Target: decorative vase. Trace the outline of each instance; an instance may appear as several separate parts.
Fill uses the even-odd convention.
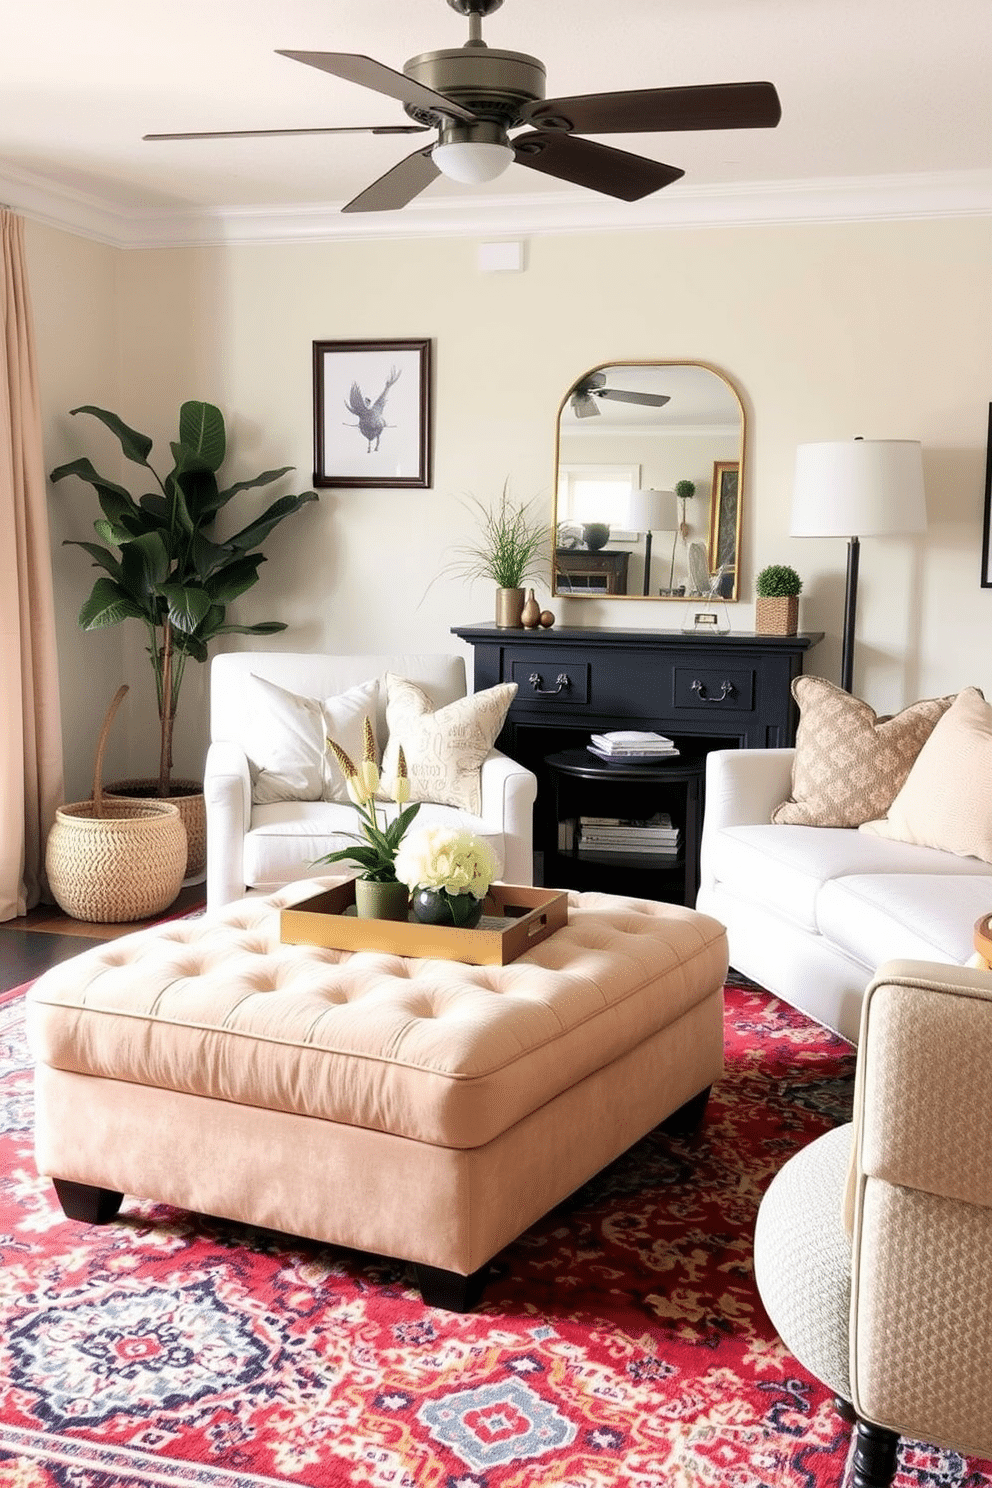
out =
[[[421,923],[474,929],[482,917],[483,901],[470,893],[451,894],[444,888],[419,887],[414,891],[411,902],[414,918]]]
[[[527,598],[521,613],[521,623],[524,628],[535,628],[540,624],[541,610],[532,588],[527,591]]]
[[[496,592],[496,627],[501,628],[519,628],[521,624],[521,617],[525,601],[524,587],[514,588],[499,587]]]
[[[798,628],[798,597],[793,595],[777,597],[757,597],[755,611],[755,631],[760,634],[785,635],[796,635]]]
[[[409,892],[406,885],[397,881],[378,882],[358,877],[355,881],[355,893],[356,913],[359,918],[405,921],[408,916]]]
[[[586,548],[591,551],[597,551],[603,548],[609,540],[610,528],[608,524],[604,523],[593,522],[584,524],[582,531]]]

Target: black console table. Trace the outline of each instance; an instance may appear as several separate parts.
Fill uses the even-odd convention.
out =
[[[477,692],[501,682],[516,682],[519,688],[498,743],[500,748],[535,772],[539,780],[534,846],[557,866],[558,831],[554,797],[545,763],[548,755],[587,744],[590,733],[620,728],[654,729],[672,737],[680,750],[692,757],[724,747],[785,747],[794,743],[797,715],[790,684],[802,672],[806,652],[822,638],[822,632],[779,636],[742,632],[714,635],[667,631],[558,626],[548,630],[505,629],[482,623],[452,627],[453,633],[474,648],[474,687]],[[608,887],[608,868],[599,887]]]

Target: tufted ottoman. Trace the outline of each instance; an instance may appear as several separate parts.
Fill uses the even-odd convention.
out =
[[[725,931],[716,921],[683,907],[599,894],[569,894],[569,924],[510,964],[484,967],[280,943],[279,910],[312,895],[319,883],[310,878],[262,899],[244,899],[199,919],[152,927],[83,953],[45,973],[28,994],[29,1039],[36,1064],[36,1153],[39,1172],[52,1178],[69,1217],[104,1223],[115,1215],[124,1194],[410,1261],[427,1302],[462,1309],[477,1298],[486,1261],[522,1231],[657,1124],[681,1110],[700,1115],[709,1087],[722,1071],[722,987],[727,967]]]

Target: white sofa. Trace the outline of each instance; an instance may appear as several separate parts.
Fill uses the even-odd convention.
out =
[[[356,831],[356,813],[351,805],[321,799],[254,804],[250,763],[252,743],[251,676],[259,677],[300,697],[323,699],[341,694],[375,677],[380,681],[375,728],[380,748],[386,744],[386,672],[406,678],[423,688],[437,710],[466,694],[464,658],[448,654],[342,655],[245,651],[216,656],[211,662],[210,685],[211,740],[204,775],[207,828],[207,903],[211,909],[244,896],[249,889],[269,893],[299,878],[349,870],[347,865],[312,867],[315,858],[349,845],[347,834]],[[538,784],[533,773],[494,749],[481,766],[481,809],[478,815],[456,807],[431,803],[422,804],[417,825],[450,822],[478,833],[492,844],[502,865],[502,881],[525,885],[533,883],[533,805]]]
[[[731,966],[850,1041],[857,1042],[863,993],[880,963],[896,959],[962,964],[972,958],[974,922],[992,910],[992,865],[981,860],[897,841],[852,829],[771,824],[772,810],[791,795],[793,749],[719,750],[708,755],[698,908],[727,926]]]

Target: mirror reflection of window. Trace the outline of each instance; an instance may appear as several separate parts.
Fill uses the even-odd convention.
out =
[[[582,588],[556,564],[554,592],[676,599],[698,592],[689,564],[691,544],[701,544],[723,596],[738,599],[738,557],[743,501],[745,429],[743,407],[737,390],[721,373],[700,363],[606,363],[581,375],[564,396],[558,418],[555,530],[558,551],[589,548],[582,529],[592,523],[608,526],[608,539],[594,531],[594,541],[602,541],[601,554],[626,554],[611,561],[624,575],[601,572],[585,575]],[[653,530],[651,547],[645,533],[632,531],[631,499],[641,490],[672,491],[681,481],[695,485],[694,496],[678,503],[676,524]]]

